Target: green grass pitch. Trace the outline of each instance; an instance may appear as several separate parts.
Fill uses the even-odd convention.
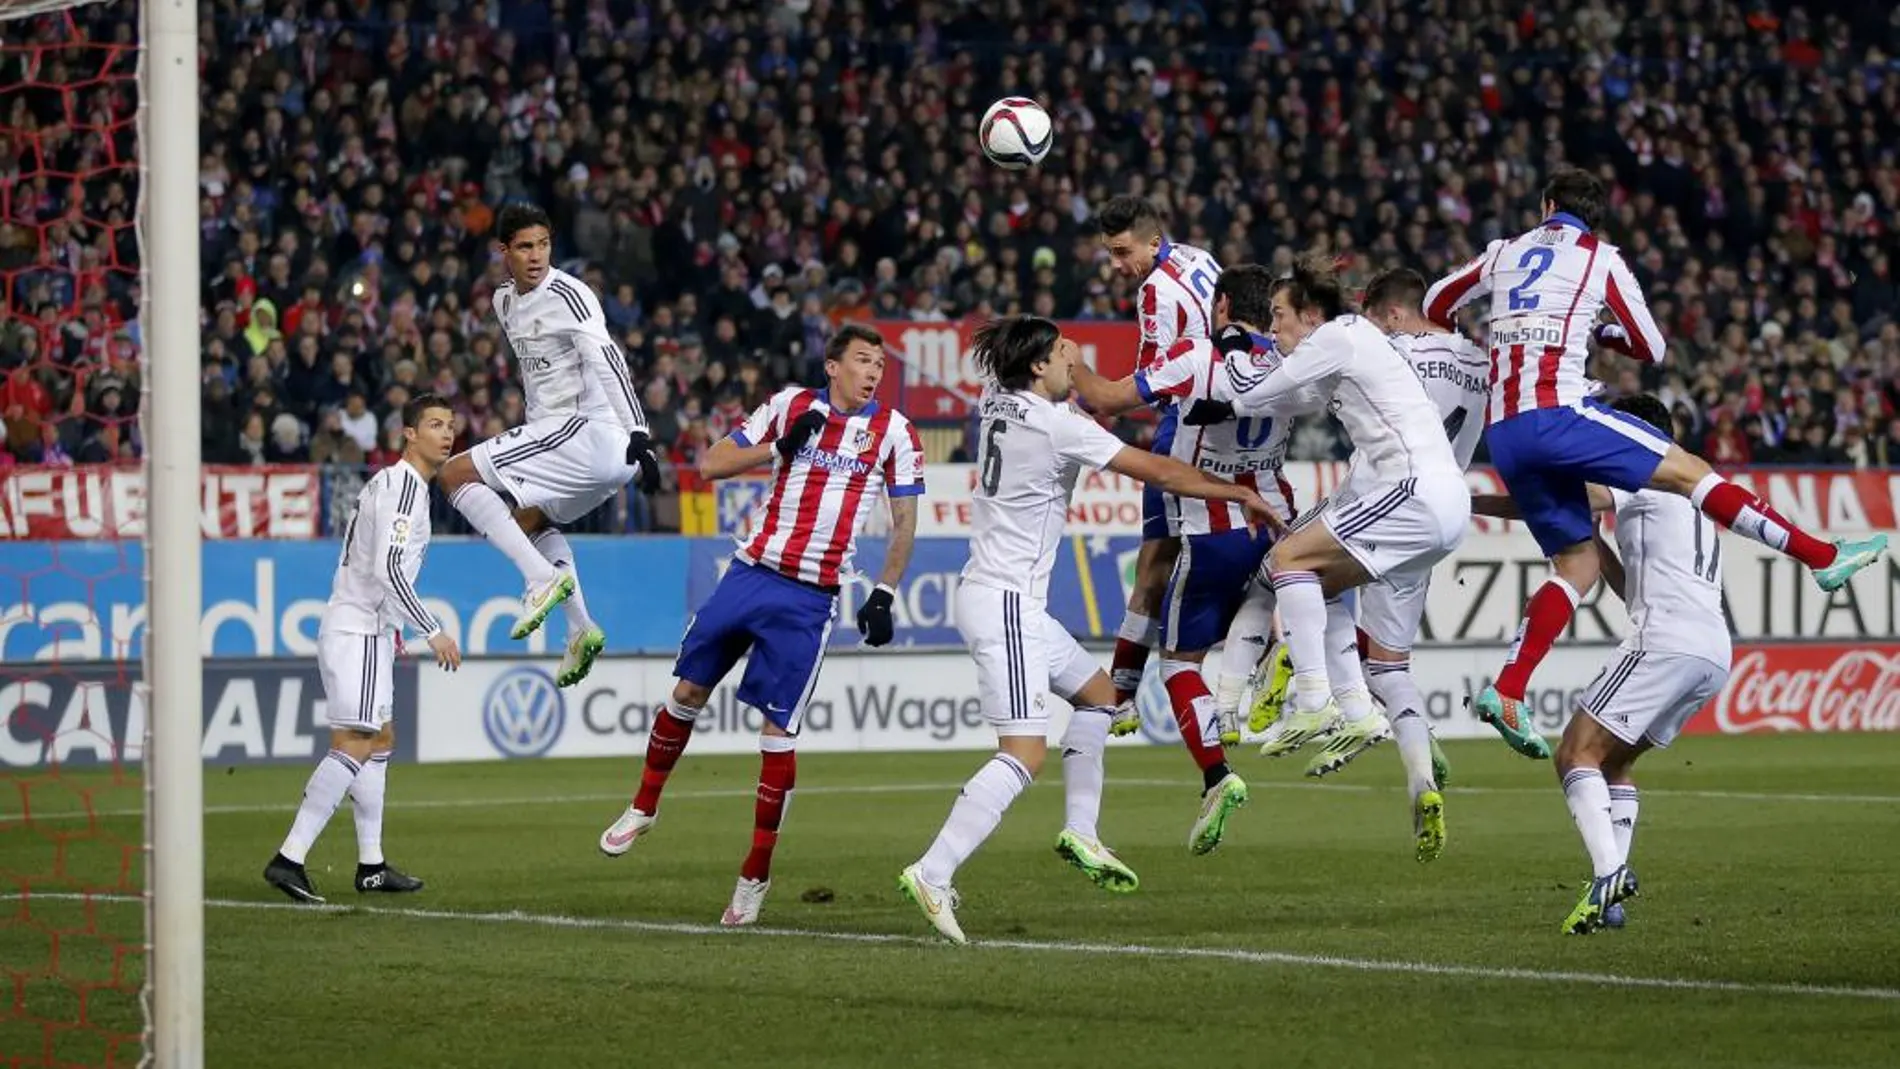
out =
[[[421,896],[360,898],[348,886],[356,855],[347,803],[310,859],[313,878],[340,910],[296,909],[259,879],[296,803],[307,768],[208,770],[206,1022],[210,1065],[239,1067],[808,1066],[1343,1066],[1513,1069],[1574,1059],[1640,1068],[1894,1066],[1900,1022],[1900,736],[1692,738],[1646,759],[1633,862],[1644,883],[1625,930],[1581,938],[1558,935],[1587,867],[1551,771],[1489,742],[1451,743],[1450,844],[1441,862],[1417,865],[1395,751],[1382,746],[1325,785],[1301,781],[1298,762],[1236,758],[1255,793],[1215,855],[1194,859],[1184,847],[1199,784],[1187,756],[1175,748],[1113,751],[1102,831],[1144,881],[1131,897],[1101,894],[1052,854],[1062,795],[1056,762],[959,878],[971,948],[935,943],[893,879],[927,844],[980,754],[804,756],[761,932],[715,930],[748,842],[756,757],[685,757],[652,836],[617,861],[599,856],[594,839],[625,803],[637,761],[557,761],[392,768],[386,846],[392,861],[430,881]],[[141,930],[138,905],[61,900],[52,872],[108,883],[138,832],[136,784],[20,777],[0,782],[0,887],[41,881],[0,910],[0,1066],[54,1064],[105,1064],[99,1029],[48,1030],[43,1020],[77,1017],[80,980],[104,980]],[[88,1021],[137,1022],[136,1002],[108,988],[89,994]],[[60,978],[43,975],[59,929]],[[90,800],[95,824],[69,814]],[[136,954],[118,966],[135,983]]]

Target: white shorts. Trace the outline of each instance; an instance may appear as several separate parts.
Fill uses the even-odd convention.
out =
[[[1374,642],[1395,653],[1409,653],[1414,645],[1426,611],[1431,574],[1428,569],[1422,576],[1411,572],[1391,572],[1385,579],[1362,588],[1359,593],[1358,627]]]
[[[1319,516],[1337,542],[1357,560],[1371,578],[1403,587],[1426,579],[1437,562],[1457,547],[1470,523],[1470,494],[1461,474],[1454,478],[1408,478],[1392,484],[1374,485],[1354,493],[1349,500],[1336,492]]]
[[[379,732],[392,718],[395,639],[393,630],[373,635],[321,631],[318,643],[318,663],[326,700],[327,720],[333,728],[371,733]]]
[[[1625,648],[1620,649],[1579,697],[1578,708],[1623,742],[1632,746],[1645,739],[1655,747],[1667,747],[1687,721],[1721,692],[1730,674],[1725,666],[1696,655]]]
[[[571,417],[546,417],[513,429],[474,446],[469,452],[484,483],[521,508],[537,508],[556,524],[570,523],[583,517],[627,485],[633,474],[626,460],[628,433],[612,423]]]
[[[1049,726],[1045,695],[1051,691],[1065,698],[1075,695],[1102,667],[1046,610],[1046,604],[1014,592],[965,581],[957,588],[955,609],[958,629],[976,662],[984,715],[1000,736],[1046,736]]]

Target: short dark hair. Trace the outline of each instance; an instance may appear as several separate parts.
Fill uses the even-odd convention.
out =
[[[444,396],[431,392],[424,392],[411,397],[401,408],[402,427],[410,429],[418,428],[420,421],[427,410],[437,408],[453,412],[453,406]]]
[[[1313,251],[1296,257],[1290,274],[1275,281],[1272,290],[1273,295],[1284,292],[1295,311],[1301,312],[1317,308],[1326,320],[1334,319],[1348,309],[1333,257],[1329,254]]]
[[[976,331],[972,347],[972,357],[977,368],[994,379],[1001,388],[1009,390],[1026,389],[1035,376],[1034,365],[1049,359],[1061,332],[1053,321],[1039,316],[1013,315],[991,320]]]
[[[1392,268],[1377,274],[1368,282],[1364,296],[1363,306],[1368,313],[1389,306],[1422,313],[1423,301],[1428,284],[1420,273],[1409,268]]]
[[[1123,194],[1110,199],[1095,215],[1095,224],[1100,235],[1107,239],[1126,232],[1134,232],[1136,237],[1145,237],[1162,232],[1162,221],[1160,213],[1147,199]]]
[[[1268,328],[1272,318],[1272,296],[1274,280],[1269,269],[1261,264],[1237,264],[1223,271],[1215,286],[1215,298],[1225,295],[1229,301],[1228,319],[1263,329]]]
[[[852,322],[844,324],[827,340],[824,351],[824,359],[828,362],[842,359],[846,348],[854,342],[869,343],[882,351],[886,343],[879,331],[863,323]]]
[[[1560,166],[1552,172],[1543,190],[1542,198],[1553,205],[1555,210],[1575,216],[1592,229],[1599,226],[1607,211],[1607,193],[1601,181],[1591,173],[1573,166]]]
[[[537,205],[518,201],[504,206],[498,215],[496,227],[496,239],[504,246],[510,244],[520,231],[538,226],[546,229],[552,234],[551,218],[548,213]]]
[[[1674,437],[1673,418],[1669,409],[1657,396],[1646,393],[1637,393],[1618,398],[1611,407],[1616,410],[1643,420],[1668,437]]]

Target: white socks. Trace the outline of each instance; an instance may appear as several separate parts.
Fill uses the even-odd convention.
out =
[[[450,496],[451,504],[494,546],[508,556],[530,586],[540,586],[555,577],[555,567],[537,551],[533,543],[521,529],[508,506],[496,492],[480,481],[464,484]]]
[[[1431,734],[1423,712],[1424,699],[1409,671],[1409,662],[1387,662],[1371,661],[1365,667],[1369,688],[1385,708],[1385,714],[1393,733],[1407,777],[1409,790],[1414,798],[1423,791],[1439,789],[1433,775],[1431,756]]]
[[[1595,876],[1599,878],[1613,874],[1622,863],[1622,853],[1619,849],[1613,827],[1609,789],[1600,771],[1595,768],[1575,768],[1563,776],[1563,787],[1567,802],[1591,860]]]
[[[571,545],[562,531],[548,526],[537,532],[530,541],[541,556],[558,570],[575,575],[574,592],[562,603],[570,640],[595,625],[586,607]]]
[[[1325,661],[1328,682],[1345,720],[1356,723],[1375,713],[1363,674],[1357,649],[1357,627],[1352,611],[1342,597],[1326,601]]]
[[[1113,709],[1106,707],[1079,707],[1074,710],[1061,742],[1065,805],[1065,827],[1089,840],[1099,840],[1098,822],[1105,777],[1104,756]]]
[[[1632,783],[1608,786],[1611,823],[1617,849],[1622,863],[1627,865],[1639,807],[1638,789]]]
[[[1220,655],[1220,669],[1215,698],[1217,710],[1224,713],[1236,713],[1247,682],[1271,642],[1273,613],[1277,604],[1272,589],[1257,582],[1250,582],[1247,594],[1229,627]]]
[[[361,770],[356,761],[341,751],[333,749],[329,751],[310,776],[290,832],[278,851],[288,860],[301,864]]]
[[[390,754],[386,752],[373,753],[350,786],[349,793],[353,803],[360,865],[379,865],[385,861],[381,846],[384,803]]]
[[[1272,585],[1279,604],[1283,634],[1295,672],[1291,696],[1296,711],[1312,711],[1323,707],[1331,695],[1326,654],[1328,611],[1318,576],[1311,571],[1281,571],[1272,574]]]
[[[1009,806],[1030,785],[1032,777],[1019,760],[999,751],[967,781],[940,832],[920,862],[921,874],[926,882],[939,887],[950,885],[957,870],[996,829]]]

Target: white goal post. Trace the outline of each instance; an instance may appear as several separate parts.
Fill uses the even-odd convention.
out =
[[[143,756],[147,806],[147,1029],[145,1061],[163,1069],[199,1069],[204,1063],[204,880],[202,736],[200,442],[198,155],[199,151],[198,12],[196,0],[140,0],[142,24],[139,142],[143,173],[140,212],[146,393],[143,408],[147,486],[145,682],[148,740]]]

